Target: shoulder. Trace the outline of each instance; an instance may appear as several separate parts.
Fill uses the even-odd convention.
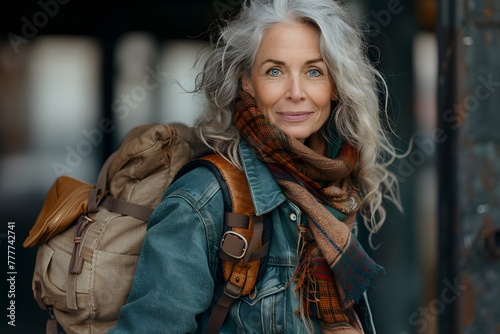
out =
[[[148,222],[148,231],[150,239],[156,236],[163,240],[167,238],[189,241],[207,245],[209,259],[215,263],[217,256],[217,248],[222,232],[224,217],[224,203],[219,184],[215,176],[210,170],[201,167],[192,170],[178,178],[166,191],[161,203],[156,207]]]
[[[170,199],[171,200],[178,198],[187,202],[195,208],[199,210],[215,197],[220,188],[219,182],[214,174],[209,169],[202,167],[197,167],[187,172],[176,178],[176,179],[167,189],[163,197],[162,203]]]

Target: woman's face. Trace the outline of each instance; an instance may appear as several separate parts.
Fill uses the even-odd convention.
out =
[[[243,75],[242,80],[243,89],[255,98],[257,106],[268,120],[288,135],[297,139],[302,142],[322,127],[330,115],[331,101],[336,98],[336,91],[335,87],[320,53],[319,42],[319,36],[315,29],[305,24],[275,24],[266,30],[256,55],[255,61],[251,71],[251,76]]]

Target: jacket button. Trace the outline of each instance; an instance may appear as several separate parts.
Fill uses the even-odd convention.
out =
[[[290,213],[289,218],[291,221],[296,222],[297,220],[297,215],[294,213]]]

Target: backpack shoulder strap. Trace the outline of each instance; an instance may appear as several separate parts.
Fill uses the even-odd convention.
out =
[[[204,163],[204,166],[212,170],[217,176],[225,194],[228,198],[231,205],[230,211],[236,214],[250,215],[255,213],[254,207],[251,199],[249,186],[244,172],[238,169],[219,155],[215,154],[211,154],[198,158],[198,160],[209,162],[213,167]]]
[[[211,170],[218,180],[223,193],[225,210],[224,224],[225,226],[218,255],[221,259],[225,283],[222,295],[212,313],[207,326],[206,333],[218,333],[226,317],[233,302],[242,296],[251,293],[257,282],[261,259],[266,256],[269,248],[269,242],[262,244],[262,238],[264,226],[262,217],[256,217],[247,179],[244,173],[220,156],[216,154],[208,154],[189,163],[189,170],[197,166],[202,166]]]

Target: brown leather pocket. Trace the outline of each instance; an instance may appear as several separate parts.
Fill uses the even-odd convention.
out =
[[[36,221],[23,244],[24,247],[30,247],[45,242],[67,228],[80,215],[87,213],[89,195],[94,186],[73,178],[66,176],[60,176],[53,184],[49,190],[42,208]]]

